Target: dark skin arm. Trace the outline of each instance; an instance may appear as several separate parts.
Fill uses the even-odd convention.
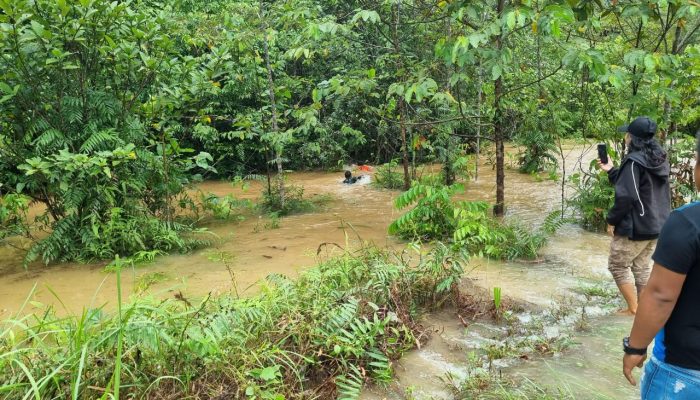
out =
[[[634,348],[647,348],[657,334],[665,324],[670,316],[675,306],[686,278],[686,275],[674,272],[655,262],[648,282],[641,296],[629,340],[630,346]],[[632,386],[637,384],[632,375],[632,370],[635,366],[641,368],[647,356],[625,354],[623,358],[623,373]]]

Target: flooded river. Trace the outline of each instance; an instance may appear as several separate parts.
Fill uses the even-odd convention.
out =
[[[394,209],[393,201],[399,192],[375,189],[369,185],[342,185],[342,173],[290,173],[289,182],[303,186],[305,195],[330,195],[331,199],[319,212],[282,218],[278,229],[268,229],[269,221],[251,214],[242,222],[213,222],[208,229],[218,237],[213,247],[185,255],[168,255],[124,273],[123,290],[131,294],[144,274],[160,273],[161,281],[150,288],[149,292],[157,296],[172,296],[174,291],[192,299],[236,289],[243,294],[253,293],[259,280],[272,273],[292,275],[316,263],[318,259],[340,251],[335,245],[323,247],[317,255],[321,243],[334,243],[341,247],[354,246],[361,240],[373,242],[381,247],[401,248],[403,244],[386,235],[388,224],[402,213]],[[555,307],[583,284],[609,282],[606,266],[609,238],[567,224],[556,234],[542,253],[543,259],[538,263],[506,263],[474,259],[468,275],[484,288],[500,287],[504,295],[533,306],[536,311]],[[527,378],[544,385],[566,386],[578,398],[600,398],[629,399],[639,395],[626,382],[620,372],[620,340],[631,326],[631,319],[611,316],[599,311],[591,313],[592,331],[573,337],[579,344],[554,357],[534,357],[530,360],[502,366],[503,373]],[[47,267],[34,263],[25,271],[22,266],[22,251],[9,247],[0,248],[0,319],[8,318],[18,311],[32,293],[23,312],[29,312],[48,303],[67,313],[79,312],[84,307],[113,306],[116,299],[115,275],[104,271],[104,264],[63,264]],[[426,347],[411,352],[398,363],[396,382],[388,388],[368,388],[362,396],[367,399],[422,398],[452,398],[443,381],[445,373],[465,374],[468,349],[479,345],[472,330],[464,328],[454,315],[447,312],[427,317],[426,323],[438,331]],[[510,170],[506,177],[507,218],[538,226],[546,215],[561,207],[560,182],[539,179]],[[495,201],[495,174],[490,165],[482,164],[478,181],[469,183],[464,197],[473,200]],[[232,194],[239,198],[257,199],[263,187],[254,182],[246,192],[226,182],[207,182],[198,187],[203,191],[221,195]],[[571,173],[582,152],[577,149],[567,156],[567,168]],[[216,258],[223,252],[232,257],[228,267]],[[593,157],[592,152],[582,158],[586,162]]]

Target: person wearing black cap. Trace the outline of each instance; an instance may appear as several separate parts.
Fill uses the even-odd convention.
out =
[[[615,185],[615,197],[614,206],[607,213],[608,232],[613,236],[608,263],[608,267],[628,307],[623,313],[630,315],[636,314],[638,299],[648,280],[651,269],[651,257],[656,245],[656,240],[671,211],[671,200],[669,180],[670,167],[667,158],[667,154],[654,138],[657,127],[656,123],[648,117],[638,117],[630,124],[619,129],[626,132],[625,141],[629,153],[622,159],[619,168],[615,168],[610,160],[606,165],[599,161],[600,168],[607,172],[610,182]]]

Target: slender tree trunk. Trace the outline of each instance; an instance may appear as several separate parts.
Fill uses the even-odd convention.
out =
[[[674,55],[678,53],[682,37],[682,28],[680,22],[676,27],[674,40],[673,42],[671,54]],[[662,131],[660,135],[660,139],[662,143],[666,141],[665,140],[667,135],[672,135],[677,129],[677,121],[670,121],[669,127],[666,131]],[[672,106],[669,100],[665,98],[664,105],[664,121],[668,123],[672,110]],[[671,90],[676,85],[672,82],[670,86]]]
[[[264,55],[267,72],[268,88],[268,93],[271,110],[271,127],[274,134],[279,134],[279,129],[277,119],[277,110],[275,94],[275,84],[273,76],[273,71],[271,66],[269,50],[268,27],[267,27],[264,4],[264,0],[260,0],[260,16],[263,23],[263,37]],[[284,172],[282,164],[282,150],[280,144],[274,149],[278,175],[277,176],[278,193],[280,204],[280,208],[284,208],[285,204]]]
[[[496,203],[494,207],[494,215],[499,217],[504,215],[505,207],[505,191],[504,140],[504,131],[501,101],[503,94],[504,83],[502,73],[494,83],[494,136],[496,148]],[[498,17],[500,17],[505,7],[505,0],[498,0],[496,12]],[[497,53],[500,53],[503,45],[502,34],[496,37],[495,45]]]
[[[163,170],[165,185],[165,203],[166,225],[168,229],[172,229],[172,219],[171,204],[172,200],[169,188],[170,178],[169,173],[168,156],[168,152],[166,143],[165,138],[165,131],[163,131],[161,135],[162,160],[163,162]]]
[[[404,190],[408,190],[410,187],[410,182],[409,161],[408,150],[407,135],[405,121],[405,104],[402,97],[399,101],[400,117],[400,126],[402,145],[402,161],[404,173]]]
[[[479,61],[478,66],[478,85],[477,108],[477,129],[475,165],[475,175],[474,180],[478,181],[479,176],[480,154],[480,147],[482,116],[483,90],[483,71],[481,61]]]
[[[445,145],[445,156],[443,161],[444,181],[447,186],[452,185],[456,179],[456,175],[453,166],[452,148],[454,143],[453,136],[454,130],[451,124],[447,128],[448,130]],[[445,66],[444,86],[444,90],[449,92],[450,86],[450,79],[451,73],[454,73],[454,66],[446,67]],[[445,26],[446,36],[450,41],[452,36],[451,19],[447,18],[445,21]],[[445,112],[443,115],[447,117]]]
[[[632,97],[635,97],[637,95],[640,83],[641,78],[637,78],[637,66],[635,65],[632,71]],[[638,49],[641,43],[642,36],[643,30],[642,31],[643,25],[642,21],[640,21],[639,26],[637,32],[635,44],[635,49]],[[634,103],[632,103],[628,111],[628,116],[627,120],[630,121],[632,117],[635,110],[634,107]],[[623,139],[622,144],[623,152],[625,149],[625,144]]]
[[[400,116],[399,114],[400,129],[402,148],[402,159],[404,174],[404,190],[408,190],[410,187],[410,183],[409,160],[406,121],[406,105],[403,96],[400,96],[398,105]],[[394,24],[393,29],[393,43],[397,65],[397,72],[401,75],[401,80],[405,83],[403,67],[403,60],[401,52],[398,32],[398,28],[400,19],[400,2],[396,2],[392,7],[393,20]]]

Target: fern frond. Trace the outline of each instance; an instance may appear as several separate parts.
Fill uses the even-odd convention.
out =
[[[359,368],[351,364],[349,367],[349,371],[344,375],[336,378],[336,386],[338,390],[338,400],[354,400],[359,398],[363,383],[362,373]]]
[[[81,152],[92,152],[100,150],[105,150],[109,149],[110,145],[120,142],[113,129],[104,130],[95,132],[82,144],[81,148]]]
[[[65,144],[65,137],[62,132],[55,129],[49,129],[44,132],[31,143],[36,146],[41,150],[53,148],[62,148]]]

